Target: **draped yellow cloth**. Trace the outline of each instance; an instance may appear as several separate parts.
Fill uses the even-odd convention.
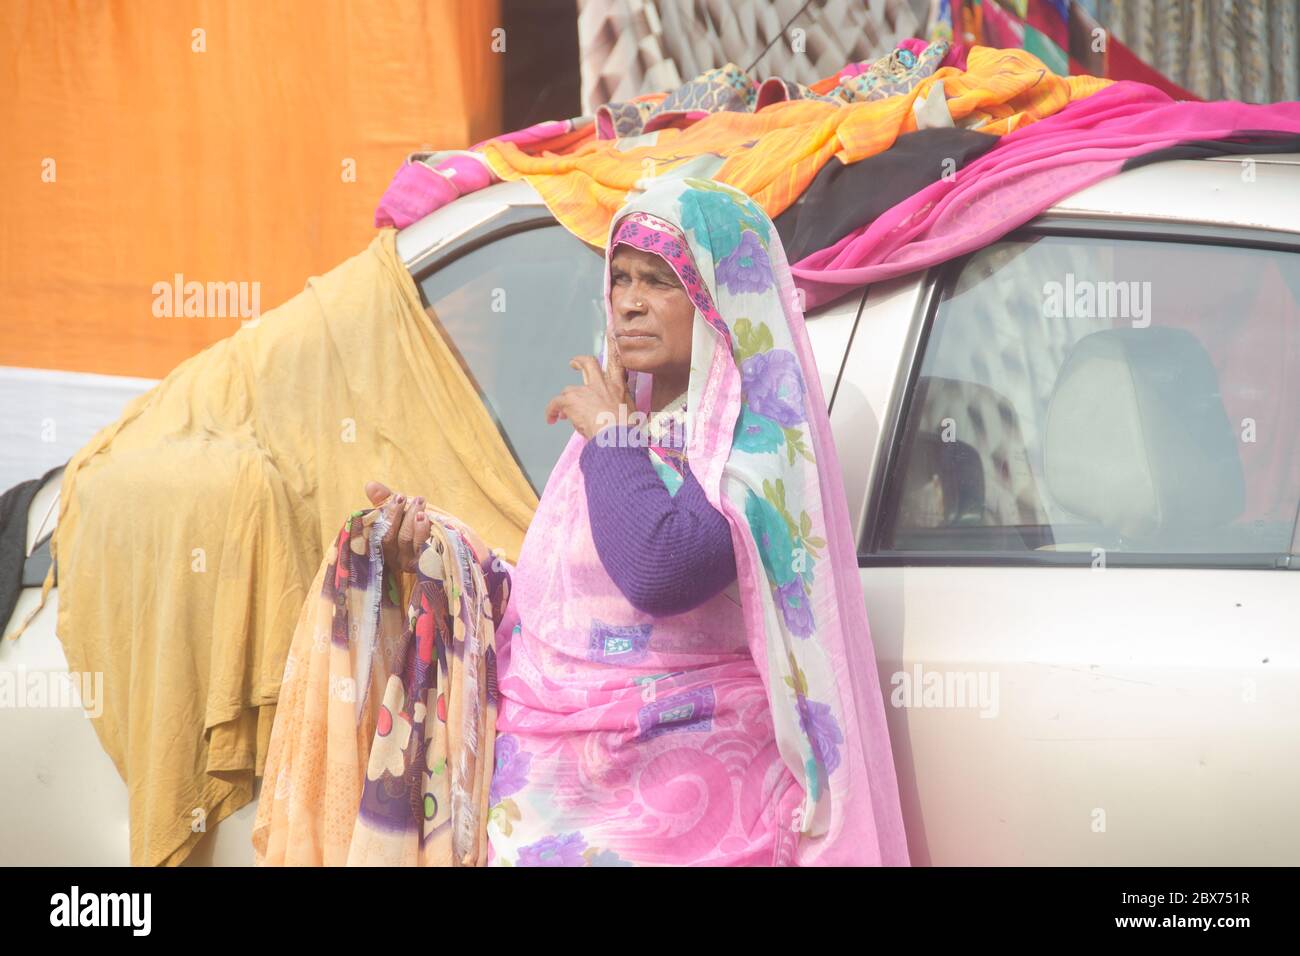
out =
[[[362,489],[370,478],[427,498],[430,507],[456,514],[513,563],[538,500],[448,346],[436,333],[396,252],[393,229],[385,229],[363,252],[308,283],[304,292],[184,362],[74,456],[63,476],[59,519],[53,545],[60,587],[57,627],[72,672],[104,672],[104,711],[92,724],[128,786],[133,865],[178,864],[209,827],[251,800],[255,775],[262,773],[288,648],[311,583],[343,520],[356,508],[369,506]]]

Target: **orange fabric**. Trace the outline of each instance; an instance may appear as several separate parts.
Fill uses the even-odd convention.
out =
[[[652,145],[620,149],[617,140],[591,140],[570,153],[529,156],[511,143],[491,141],[481,147],[488,164],[502,180],[528,180],[563,225],[587,243],[604,244],[611,219],[637,181],[652,170],[657,176],[709,152],[726,159],[712,178],[744,190],[773,218],[789,207],[833,156],[848,164],[889,149],[899,134],[916,129],[911,105],[917,97],[926,95],[934,83],[942,81],[955,122],[983,119],[988,133],[1000,136],[1058,111],[1066,104],[1104,88],[1112,81],[1085,76],[1058,77],[1026,50],[975,47],[969,52],[967,72],[943,67],[904,96],[843,106],[800,99],[774,104],[756,113],[719,112],[686,128],[659,130]]]
[[[539,152],[568,153],[574,151],[586,141],[595,139],[596,127],[594,123],[589,123],[579,128],[559,135],[543,144],[533,145],[526,151],[531,155]]]
[[[408,152],[420,148],[462,148],[500,131],[501,56],[491,51],[491,30],[500,25],[498,0],[418,0],[396,4],[358,4],[340,0],[98,0],[7,0],[0,24],[0,62],[5,64],[6,95],[0,99],[0,192],[6,199],[0,222],[0,293],[6,326],[0,338],[0,364],[163,378],[179,362],[239,329],[240,317],[154,317],[155,282],[248,283],[258,282],[261,313],[300,292],[307,277],[325,272],[371,241],[374,204]],[[355,182],[344,181],[347,161],[355,161]],[[54,182],[42,181],[52,159]]]
[[[836,73],[814,83],[810,88],[813,92],[825,95],[833,91],[838,85],[841,72],[837,71]]]

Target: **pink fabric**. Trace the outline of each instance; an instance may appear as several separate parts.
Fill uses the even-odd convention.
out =
[[[586,441],[575,435],[558,462],[512,578],[517,584],[505,622],[499,667],[500,707],[497,724],[499,772],[512,781],[515,763],[523,763],[528,782],[516,790],[494,778],[494,794],[521,804],[543,796],[556,809],[530,833],[527,809],[513,822],[501,803],[492,804],[489,866],[497,861],[503,824],[519,839],[515,865],[541,865],[547,850],[560,857],[554,865],[576,865],[589,851],[606,865],[787,865],[793,862],[792,833],[779,823],[789,819],[803,794],[778,752],[763,683],[747,646],[743,612],[724,592],[675,620],[671,644],[656,627],[658,648],[640,645],[650,628],[629,622],[624,599],[594,553],[578,457]],[[617,672],[591,657],[591,639],[554,600],[555,582],[538,574],[541,568],[564,566],[569,600],[581,601],[610,624],[608,639],[627,639],[635,673]],[[672,707],[694,707],[698,723],[709,723],[708,735],[679,731],[663,734],[634,765],[621,745],[630,730]]]
[[[989,244],[1038,215],[1059,200],[1120,171],[1126,160],[1191,139],[1225,139],[1247,130],[1300,132],[1300,102],[1254,105],[1230,101],[1177,103],[1156,88],[1123,80],[1067,107],[1055,114],[1003,137],[996,147],[949,179],[942,179],[885,212],[873,222],[795,264],[791,270],[813,309],[861,285],[891,278],[946,261]]]
[[[784,825],[802,800],[802,789],[781,761],[762,677],[748,646],[743,608],[725,593],[666,621],[637,613],[645,624],[628,624],[626,600],[595,554],[579,458],[587,440],[575,432],[549,479],[512,577],[515,587],[502,629],[506,634],[499,666],[500,708],[496,730],[508,753],[493,797],[523,799],[528,787],[511,790],[511,763],[526,758],[533,791],[545,790],[559,809],[526,838],[515,865],[572,865],[593,857],[607,864],[745,866],[794,864],[795,835]],[[619,217],[609,247],[624,244],[655,251],[669,264],[704,315],[718,317],[684,237],[670,223],[642,212]],[[665,708],[695,707],[695,724],[659,738],[678,742],[621,770],[631,753],[614,760],[615,746],[630,728],[642,727]],[[608,637],[630,641],[632,648],[621,655],[640,667],[617,670],[593,651],[592,634],[551,626],[522,629],[521,615],[532,621],[569,620],[564,609],[592,607],[610,623]],[[641,376],[636,389],[638,411],[650,411],[649,376]],[[638,683],[637,672],[643,668],[669,678]],[[554,587],[555,568],[562,568],[567,587]],[[495,821],[509,818],[493,803]],[[496,862],[497,837],[490,850],[489,864]],[[635,827],[620,819],[635,812]],[[605,297],[608,304],[610,280],[607,268]],[[711,733],[698,737],[703,722]]]
[[[914,37],[911,37],[900,40],[895,49],[906,49],[914,55],[919,56],[929,44],[928,40]]]
[[[422,162],[408,162],[399,169],[382,196],[375,215],[375,227],[393,226],[402,229],[465,194],[484,188],[497,179],[481,158],[463,152],[442,160],[435,170]]]
[[[473,145],[470,149],[479,150],[487,143],[493,141],[513,143],[526,151],[530,147],[569,132],[578,127],[587,120],[587,117],[579,117],[574,119],[542,121],[525,128],[485,139]]]
[[[737,585],[688,613],[656,618],[633,610],[604,570],[592,540],[578,458],[587,440],[575,432],[551,474],[522,548],[499,641],[498,761],[488,817],[494,865],[908,865],[907,848],[880,683],[858,575],[854,537],[820,383],[796,293],[775,227],[758,206],[740,191],[707,180],[662,178],[614,217],[607,249],[618,239],[657,253],[674,267],[695,304],[686,455],[710,502],[731,524],[737,567]],[[777,495],[784,519],[812,556],[792,579],[799,598],[773,604],[786,568],[772,569],[779,556],[793,554],[782,518],[756,495]],[[650,375],[631,371],[628,383],[642,412],[649,408]],[[613,328],[608,267],[604,278],[608,328]]]
[[[940,64],[940,68],[945,67],[952,67],[964,72],[968,69],[967,58],[970,47],[968,44],[952,41],[948,53]]]
[[[544,121],[526,128],[486,139],[473,145],[470,150],[448,151],[437,153],[423,161],[407,161],[399,169],[385,191],[376,209],[374,224],[377,228],[392,226],[401,229],[460,197],[500,181],[477,151],[488,141],[512,142],[524,150],[577,128],[586,118]]]
[[[982,17],[982,35],[983,45],[1001,49],[1005,48],[1022,49],[1024,45],[1024,26],[1020,21],[1006,11],[996,2],[981,3]]]

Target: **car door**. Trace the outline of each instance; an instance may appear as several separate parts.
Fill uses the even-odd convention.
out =
[[[1300,613],[1296,512],[1300,506],[1300,237],[1262,230],[1051,218],[929,273],[872,288],[836,395],[833,420],[851,502],[860,516],[859,562],[886,703],[914,864],[1294,864],[1300,857],[1300,829],[1293,810],[1300,795],[1300,684],[1294,623]]]

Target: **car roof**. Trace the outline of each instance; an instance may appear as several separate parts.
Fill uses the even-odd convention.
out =
[[[1054,214],[1186,223],[1202,223],[1300,233],[1300,153],[1279,154],[1249,154],[1201,159],[1183,159],[1152,163],[1109,177],[1057,202],[1050,211]]]
[[[1152,163],[1111,176],[1055,203],[1046,213],[1071,217],[1207,224],[1264,229],[1300,234],[1300,153],[1248,154],[1200,159],[1179,159]],[[495,184],[458,199],[398,232],[398,253],[407,264],[429,253],[433,248],[512,207],[545,206],[534,187],[522,180]]]

